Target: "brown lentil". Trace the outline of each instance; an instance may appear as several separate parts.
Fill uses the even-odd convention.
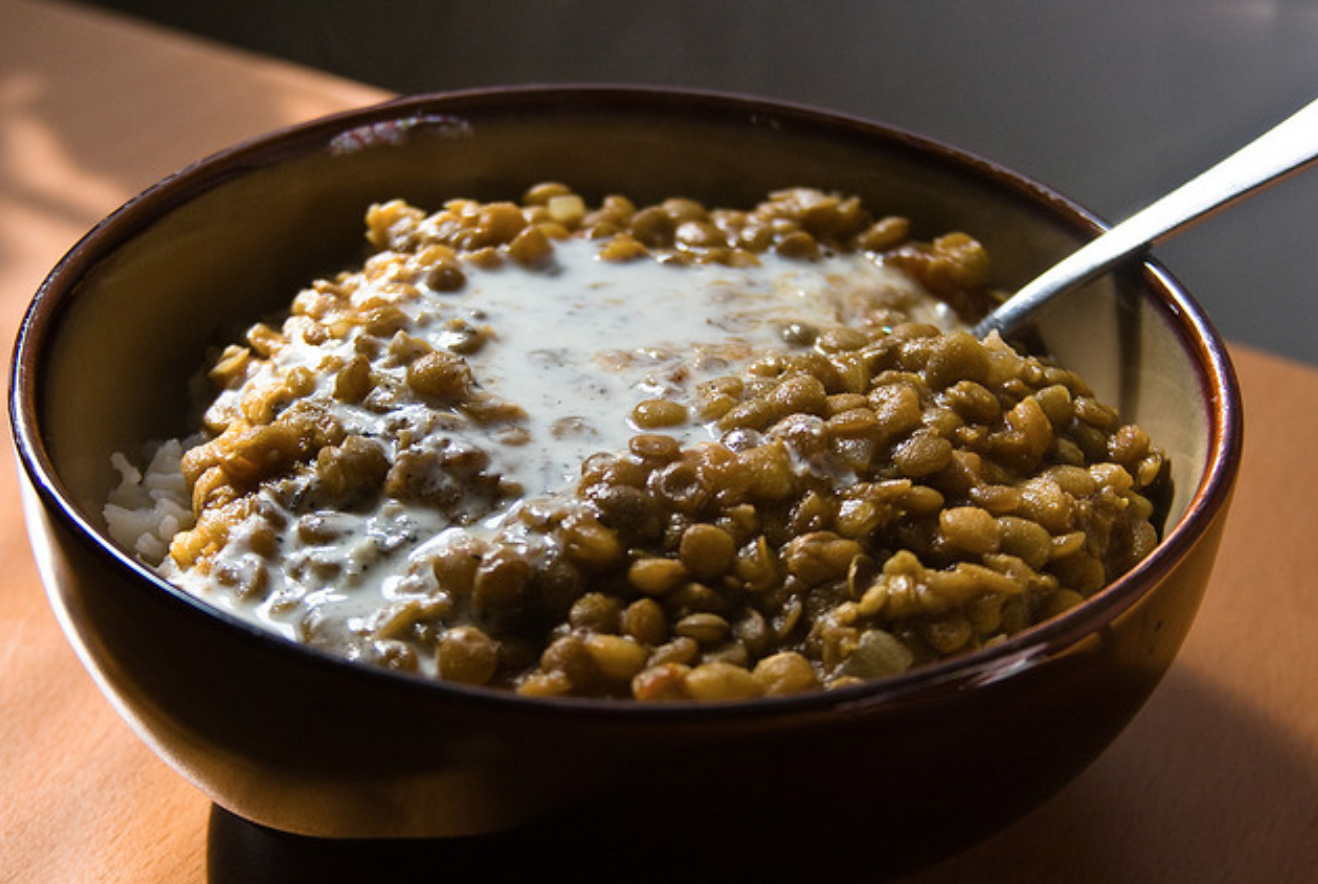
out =
[[[440,678],[510,688],[531,696],[573,695],[657,700],[733,700],[842,687],[978,648],[1073,607],[1147,555],[1156,543],[1155,503],[1166,481],[1166,460],[1144,431],[1125,422],[1074,374],[991,338],[984,341],[884,314],[834,326],[788,322],[781,331],[783,352],[701,385],[692,406],[660,397],[644,401],[629,415],[638,431],[624,451],[603,453],[584,462],[575,496],[519,513],[526,531],[554,539],[548,560],[471,537],[449,544],[402,583],[419,596],[380,612],[359,656],[386,667],[415,670],[419,653],[434,653]],[[314,471],[317,507],[348,509],[385,498],[453,510],[456,486],[497,498],[517,493],[487,475],[481,453],[426,446],[451,419],[516,424],[520,407],[484,394],[466,359],[497,339],[498,330],[462,320],[448,325],[443,349],[408,334],[404,303],[421,290],[457,293],[478,273],[510,263],[534,270],[551,263],[557,242],[569,237],[597,241],[602,260],[748,265],[771,252],[808,262],[827,252],[860,250],[912,275],[931,293],[971,317],[991,302],[989,255],[964,232],[914,242],[907,218],[872,216],[856,198],[802,187],[778,191],[747,211],[713,208],[683,197],[643,206],[614,193],[593,206],[565,185],[552,181],[529,188],[520,203],[453,200],[431,215],[396,199],[367,213],[367,238],[379,251],[360,272],[320,281],[299,295],[284,327],[254,324],[243,343],[221,350],[208,374],[216,389],[245,393],[215,402],[203,421],[211,437],[185,454],[182,465],[197,521],[170,546],[175,565],[206,573],[241,524],[259,510],[256,491],[299,469]],[[410,391],[435,411],[431,431],[386,446],[345,429],[309,397],[316,378],[307,367],[243,387],[290,339],[343,340],[355,333],[355,354],[325,365],[336,401],[384,411]],[[338,535],[334,519],[316,511],[295,524],[303,543],[331,545]],[[713,422],[719,441],[685,446],[658,431],[696,421]],[[260,595],[268,577],[225,562],[213,579]],[[249,531],[248,547],[272,558],[279,554],[277,535],[268,525]],[[348,297],[362,279],[379,283],[381,294],[354,307]],[[372,368],[380,358],[401,369],[398,377]],[[579,422],[565,417],[555,432],[580,432]],[[339,566],[308,559],[307,573]],[[325,627],[309,622],[301,630],[315,638]]]

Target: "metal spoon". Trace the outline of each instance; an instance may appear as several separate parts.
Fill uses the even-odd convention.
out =
[[[1318,100],[1314,101],[1252,142],[1193,179],[1112,228],[1050,268],[996,308],[974,328],[975,335],[982,338],[995,330],[1006,337],[1021,329],[1042,305],[1057,295],[1096,278],[1127,258],[1139,254],[1188,226],[1191,222],[1207,217],[1270,184],[1276,183],[1318,162]]]

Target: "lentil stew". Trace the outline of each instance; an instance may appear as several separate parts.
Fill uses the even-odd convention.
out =
[[[181,586],[297,639],[367,663],[531,695],[726,701],[840,687],[991,645],[1082,602],[1147,555],[1158,541],[1154,504],[1169,479],[1164,454],[1068,370],[966,329],[992,300],[990,258],[976,240],[960,231],[917,242],[905,218],[875,215],[856,198],[802,187],[774,192],[749,210],[710,208],[684,197],[642,207],[617,194],[592,207],[564,184],[540,183],[515,203],[455,199],[431,214],[399,200],[371,206],[365,221],[372,253],[361,267],[315,282],[297,295],[287,316],[252,326],[243,341],[217,349],[207,373],[212,390],[197,437],[154,447],[145,473],[117,454],[122,481],[105,510],[112,532]]]

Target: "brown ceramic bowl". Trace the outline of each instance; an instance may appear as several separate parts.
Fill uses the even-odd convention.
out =
[[[108,454],[182,432],[188,380],[218,333],[285,303],[302,283],[357,256],[363,210],[372,201],[397,195],[430,207],[453,195],[509,199],[540,179],[564,180],[589,197],[620,191],[642,201],[682,193],[714,204],[745,205],[772,189],[800,183],[860,194],[870,206],[912,217],[917,237],[961,228],[982,240],[996,260],[997,285],[1011,290],[1101,229],[1092,215],[1044,186],[957,150],[867,121],[753,99],[644,89],[528,87],[410,98],[302,125],[235,147],[164,180],[94,228],[49,275],[26,316],[15,352],[10,403],[33,545],[51,601],[72,644],[115,707],[158,754],[228,812],[279,831],[329,837],[463,836],[576,819],[604,829],[699,820],[714,844],[734,845],[742,830],[861,831],[871,863],[897,868],[955,849],[1016,819],[1076,775],[1121,731],[1162,676],[1189,629],[1211,568],[1241,451],[1241,402],[1223,344],[1196,303],[1154,262],[1090,286],[1042,317],[1037,340],[1158,440],[1174,464],[1175,494],[1162,543],[1149,559],[1078,608],[995,647],[872,684],[811,696],[702,706],[536,699],[427,681],[352,664],[257,630],[173,588],[108,538],[99,513],[112,480]]]

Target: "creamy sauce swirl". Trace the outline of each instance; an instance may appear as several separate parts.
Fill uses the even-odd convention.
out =
[[[639,430],[631,416],[637,403],[658,397],[693,407],[699,384],[738,372],[754,360],[789,349],[784,336],[792,328],[857,324],[867,317],[893,315],[950,329],[962,326],[953,313],[904,273],[865,253],[837,253],[806,262],[763,253],[757,266],[668,265],[648,260],[621,263],[599,260],[594,243],[576,239],[556,243],[552,265],[531,270],[514,264],[469,273],[467,283],[458,293],[423,290],[420,297],[398,303],[409,317],[402,331],[443,351],[471,328],[487,328],[490,340],[466,358],[479,389],[521,407],[524,420],[485,424],[435,410],[400,395],[402,370],[382,355],[372,369],[398,382],[382,386],[396,401],[349,404],[332,397],[333,377],[319,368],[353,355],[353,337],[314,344],[294,337],[244,387],[272,381],[298,366],[318,373],[316,392],[346,431],[391,444],[482,452],[489,460],[482,473],[517,493],[494,500],[464,490],[453,508],[443,511],[386,499],[370,511],[300,514],[288,506],[298,496],[297,477],[260,492],[263,512],[279,511],[285,525],[276,568],[247,541],[261,515],[234,529],[213,565],[239,575],[267,566],[269,588],[257,598],[246,597],[192,571],[169,573],[172,579],[247,619],[291,637],[303,639],[310,623],[318,630],[362,632],[391,605],[434,598],[439,589],[424,562],[438,548],[472,534],[519,545],[532,556],[545,539],[512,518],[532,501],[573,492],[584,461],[596,452],[621,451]],[[661,430],[684,445],[718,438],[717,429],[694,420]],[[230,408],[241,390],[223,392],[212,409]],[[352,297],[364,301],[383,292],[364,282]]]

